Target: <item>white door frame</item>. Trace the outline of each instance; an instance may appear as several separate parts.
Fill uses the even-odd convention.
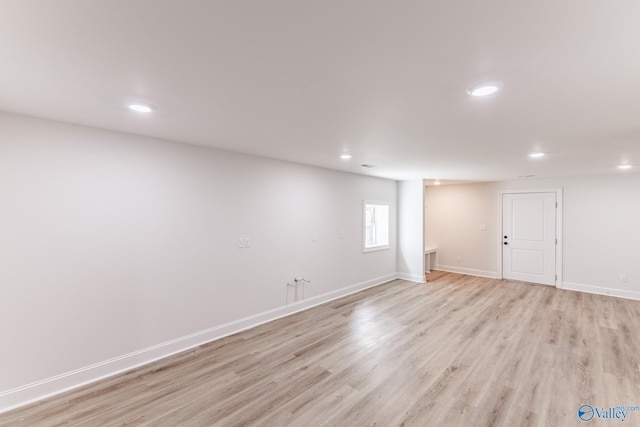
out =
[[[499,208],[498,209],[499,216],[497,229],[499,233],[496,240],[498,256],[497,258],[498,266],[498,271],[497,273],[498,279],[503,279],[503,232],[502,228],[503,222],[503,195],[508,194],[535,193],[555,193],[557,205],[556,214],[556,236],[557,240],[555,265],[556,275],[555,287],[562,289],[563,278],[562,274],[563,256],[562,236],[563,200],[562,196],[563,192],[562,188],[552,188],[550,189],[540,189],[500,190],[498,197]]]

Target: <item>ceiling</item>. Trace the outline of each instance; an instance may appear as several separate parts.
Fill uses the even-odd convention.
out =
[[[429,179],[479,181],[512,179],[528,175],[543,177],[621,173],[615,166],[623,161],[640,166],[640,4],[637,0],[440,1],[287,0],[0,0],[0,110],[268,157],[391,179]],[[487,80],[502,80],[504,90],[483,99],[466,94],[469,86]],[[130,111],[126,106],[133,101],[151,104],[156,110],[146,115]],[[537,149],[548,153],[543,159],[530,159],[526,154]],[[346,162],[338,156],[349,151],[354,157]]]

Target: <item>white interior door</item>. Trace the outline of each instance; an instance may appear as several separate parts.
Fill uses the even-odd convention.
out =
[[[502,235],[503,275],[504,279],[510,279],[555,286],[556,282],[556,207],[556,193],[515,193],[513,194],[503,194],[503,216]]]

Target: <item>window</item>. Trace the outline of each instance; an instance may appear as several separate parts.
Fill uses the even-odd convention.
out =
[[[389,249],[389,204],[385,202],[372,202],[364,201],[364,251],[366,252],[385,249]]]

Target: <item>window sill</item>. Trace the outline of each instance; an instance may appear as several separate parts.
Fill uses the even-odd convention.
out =
[[[376,246],[372,246],[364,248],[363,251],[364,253],[377,251],[390,249],[390,245],[380,245]]]

